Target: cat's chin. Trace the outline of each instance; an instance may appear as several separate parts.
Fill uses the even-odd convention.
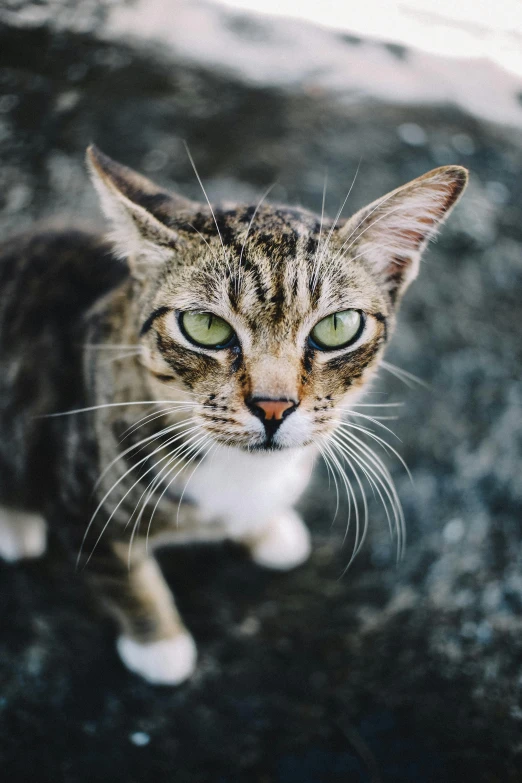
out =
[[[240,442],[236,444],[229,442],[222,444],[248,453],[263,453],[267,454],[285,452],[289,452],[303,449],[311,445],[312,441],[308,441],[301,443],[282,444],[272,440],[263,441],[264,442],[250,443]]]
[[[243,450],[248,451],[259,453],[259,452],[270,453],[284,451],[292,447],[282,445],[274,442],[265,442],[263,443],[251,445],[247,447],[243,446]]]

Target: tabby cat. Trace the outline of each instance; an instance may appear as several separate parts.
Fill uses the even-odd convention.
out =
[[[180,617],[152,553],[157,545],[229,538],[246,546],[255,562],[274,569],[290,569],[304,562],[310,553],[310,535],[292,507],[307,484],[316,454],[323,453],[331,467],[341,469],[340,458],[359,465],[401,529],[400,510],[388,472],[357,436],[366,420],[355,418],[360,395],[376,371],[393,329],[398,299],[417,274],[420,255],[465,188],[467,171],[457,165],[438,168],[386,195],[348,219],[329,220],[299,208],[267,205],[211,207],[171,194],[92,147],[88,151],[88,165],[111,229],[107,238],[80,230],[43,230],[4,242],[0,253],[0,554],[7,560],[40,555],[46,547],[45,519],[62,519],[57,531],[77,559],[79,568],[119,624],[118,651],[127,667],[153,683],[176,684],[191,676],[196,662],[196,646]],[[348,411],[351,429],[341,424]]]

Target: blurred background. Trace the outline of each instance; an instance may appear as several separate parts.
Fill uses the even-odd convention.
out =
[[[426,384],[383,370],[374,400],[404,403],[391,425],[413,477],[412,485],[397,460],[387,457],[403,504],[409,533],[406,556],[398,566],[382,508],[370,500],[371,530],[363,551],[344,576],[352,542],[343,543],[347,510],[343,497],[337,516],[335,491],[322,464],[300,508],[314,532],[314,554],[308,565],[286,576],[263,572],[230,546],[164,551],[160,560],[201,653],[194,680],[179,689],[154,689],[124,671],[115,655],[111,623],[96,616],[83,585],[53,540],[45,559],[12,567],[0,562],[0,766],[7,780],[78,783],[90,780],[233,783],[441,782],[522,781],[522,586],[521,517],[522,390],[520,385],[522,242],[522,12],[519,0],[481,1],[334,2],[158,0],[3,0],[0,8],[0,230],[3,238],[55,216],[68,223],[102,223],[83,162],[86,145],[93,140],[108,154],[192,198],[202,198],[182,143],[187,140],[211,199],[257,201],[267,185],[276,182],[269,198],[320,210],[324,178],[328,173],[327,211],[335,215],[361,163],[346,213],[436,166],[456,162],[471,169],[470,188],[424,260],[421,276],[406,296],[387,359]]]

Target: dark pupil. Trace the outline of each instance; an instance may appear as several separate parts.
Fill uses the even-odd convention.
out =
[[[337,330],[337,314],[334,314],[333,318],[334,320],[334,330]]]
[[[209,331],[211,328],[211,327],[213,319],[213,315],[211,314],[209,314],[208,323],[207,327]]]

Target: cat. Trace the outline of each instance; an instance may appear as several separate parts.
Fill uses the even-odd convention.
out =
[[[400,297],[417,274],[421,253],[464,190],[468,172],[458,165],[438,168],[375,201],[350,218],[324,219],[304,209],[266,204],[215,208],[169,193],[91,146],[87,153],[88,166],[111,230],[107,237],[85,231],[44,229],[4,242],[0,252],[0,553],[7,561],[42,555],[46,545],[46,519],[62,517],[56,531],[78,560],[79,569],[116,620],[119,630],[117,648],[124,665],[153,684],[179,684],[194,672],[197,653],[154,558],[153,548],[164,544],[229,539],[245,545],[256,563],[279,570],[294,568],[307,560],[311,548],[309,532],[293,507],[306,486],[317,454],[322,453],[332,467],[339,467],[340,454],[359,463],[384,502],[388,499],[397,515],[392,486],[381,464],[341,422],[347,409],[355,414],[358,399],[377,369],[392,331]]]

